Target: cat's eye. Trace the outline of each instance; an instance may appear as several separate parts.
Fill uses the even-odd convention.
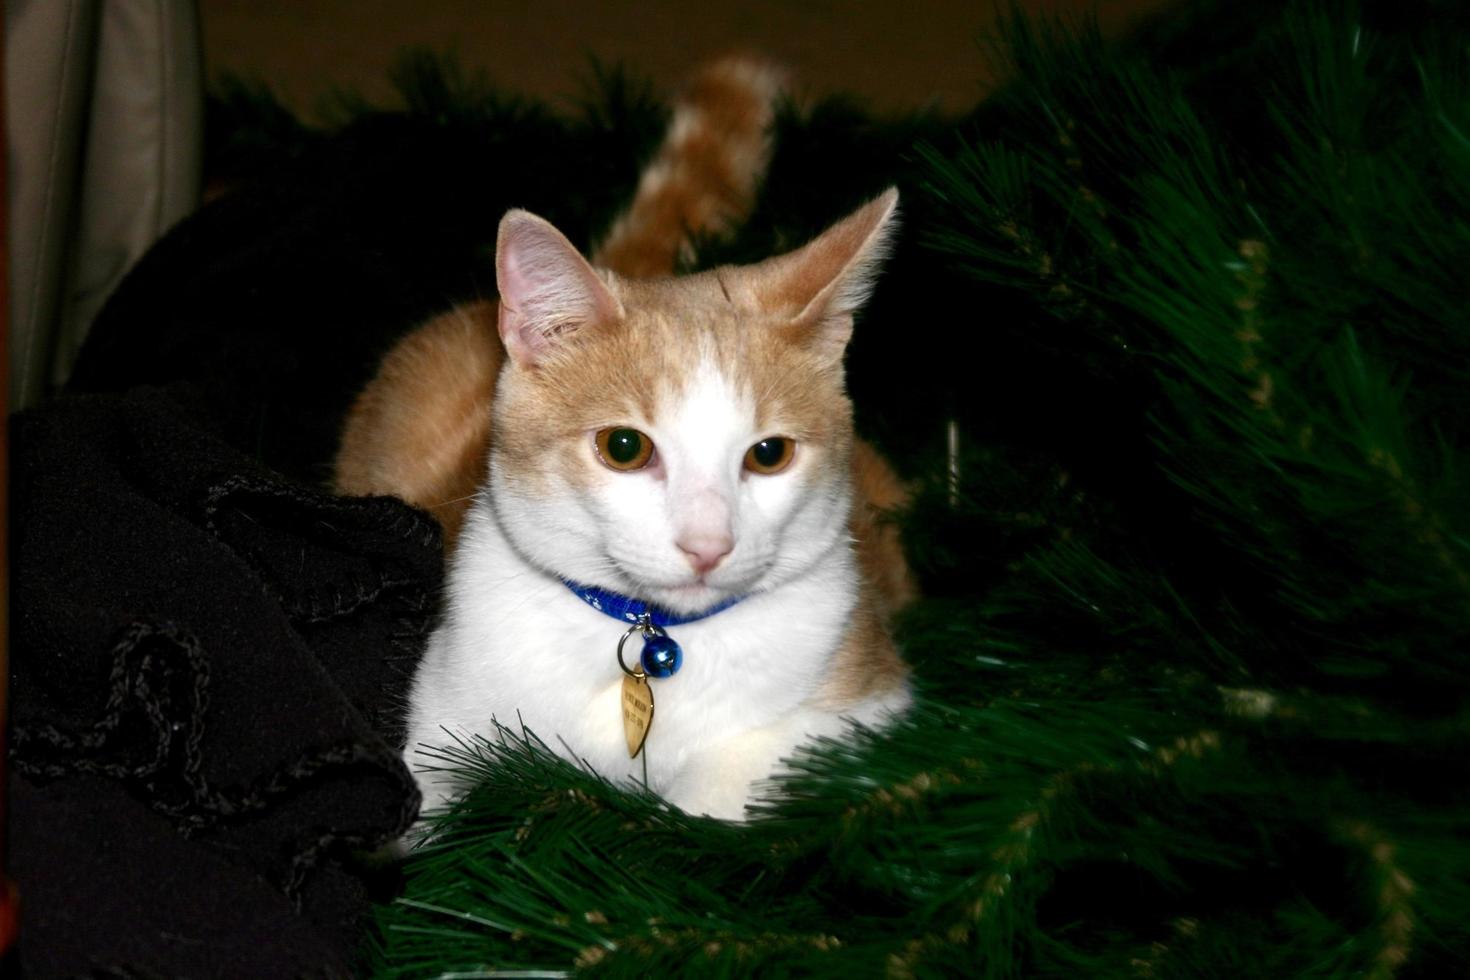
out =
[[[595,435],[595,444],[601,460],[610,468],[620,471],[631,471],[640,469],[648,464],[654,449],[653,441],[645,434],[635,429],[622,427],[600,429]]]
[[[784,437],[772,437],[763,440],[750,447],[745,455],[744,465],[747,470],[762,475],[772,475],[785,469],[790,463],[794,455],[795,441]]]

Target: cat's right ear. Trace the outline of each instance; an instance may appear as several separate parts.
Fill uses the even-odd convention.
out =
[[[549,222],[524,210],[511,210],[502,218],[497,236],[496,271],[499,294],[499,333],[510,356],[521,367],[531,367],[574,332],[619,320],[623,315],[621,305],[574,246]]]

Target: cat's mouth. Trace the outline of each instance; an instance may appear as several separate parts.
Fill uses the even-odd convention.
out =
[[[691,596],[700,595],[708,592],[713,591],[702,577],[695,581],[687,584],[669,587],[666,591],[676,595],[687,596]]]
[[[701,612],[728,600],[732,593],[728,590],[713,587],[701,581],[690,584],[668,587],[650,592],[650,599],[656,604],[676,612],[688,614]]]

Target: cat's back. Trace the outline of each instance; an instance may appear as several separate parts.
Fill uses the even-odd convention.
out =
[[[386,355],[375,378],[353,405],[346,423],[335,466],[337,492],[353,495],[388,494],[429,510],[442,525],[447,544],[457,536],[468,499],[476,492],[483,476],[489,443],[495,386],[505,355],[496,327],[497,303],[487,300],[458,305],[410,333]]]

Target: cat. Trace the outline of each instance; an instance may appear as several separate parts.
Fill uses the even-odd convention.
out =
[[[423,792],[425,813],[446,803],[456,789],[449,777],[424,768],[420,749],[523,724],[549,745],[610,778],[640,780],[687,812],[740,820],[764,780],[805,741],[844,733],[852,720],[878,726],[901,714],[911,701],[907,670],[888,632],[887,617],[914,594],[895,536],[877,513],[904,500],[902,486],[876,451],[855,438],[841,370],[843,351],[893,230],[897,193],[891,189],[795,252],[758,263],[677,277],[634,278],[668,272],[694,232],[738,220],[754,190],[721,177],[688,180],[692,126],[677,110],[669,139],[642,181],[633,206],[589,263],[548,221],[514,210],[500,222],[495,256],[499,301],[468,304],[430,322],[395,348],[353,409],[338,462],[337,485],[344,493],[388,492],[428,507],[445,527],[449,564],[443,612],[410,688],[407,757]],[[719,206],[686,207],[679,220],[647,220],[710,194],[700,180],[726,191]],[[722,129],[730,143],[763,127],[769,116],[758,111]],[[657,619],[641,625],[613,617],[646,611]],[[701,105],[697,87],[679,111]]]

